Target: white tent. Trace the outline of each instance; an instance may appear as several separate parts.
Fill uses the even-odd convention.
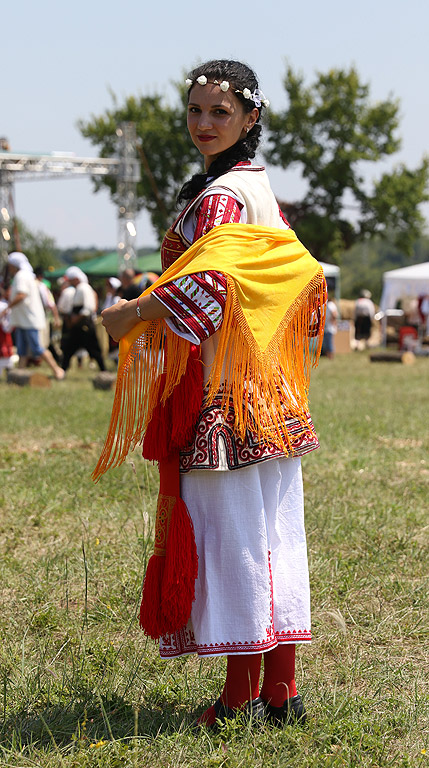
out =
[[[330,264],[323,262],[319,262],[323,269],[323,270],[325,277],[339,277],[340,273],[340,268],[336,265]]]
[[[422,295],[429,294],[429,262],[423,263],[385,272],[383,276],[383,288],[380,306],[381,311],[386,312],[387,310],[396,308],[398,301],[402,300],[406,298],[415,299]]]
[[[340,298],[340,267],[336,265],[330,264],[323,262],[319,262],[322,267],[324,274],[325,278],[328,280],[328,284],[333,282],[335,297],[338,302]]]

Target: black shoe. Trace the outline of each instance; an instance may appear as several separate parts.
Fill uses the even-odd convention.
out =
[[[262,721],[266,716],[266,708],[262,699],[259,697],[246,703],[244,707],[236,709],[230,708],[223,704],[220,698],[213,705],[215,710],[216,718],[216,723],[209,725],[195,721],[192,727],[197,732],[199,728],[206,728],[210,730],[214,730],[219,726],[219,722],[222,724],[229,720],[233,720],[239,715],[244,715],[248,719]]]
[[[265,709],[267,720],[275,725],[294,724],[304,725],[307,717],[305,708],[300,695],[298,694],[286,700],[281,707],[275,707],[268,703],[265,704]]]

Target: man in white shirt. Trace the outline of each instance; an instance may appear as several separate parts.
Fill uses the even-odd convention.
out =
[[[12,326],[15,330],[15,338],[20,368],[26,367],[29,355],[34,358],[42,358],[52,370],[57,380],[62,380],[65,372],[58,366],[49,350],[43,348],[40,343],[39,333],[45,326],[45,314],[38,286],[31,266],[25,254],[18,252],[14,252],[8,255],[8,268],[13,278],[12,282],[8,307],[11,311],[10,316]]]
[[[375,307],[371,299],[371,292],[365,289],[361,291],[360,296],[355,303],[355,311],[354,315],[355,329],[355,340],[358,342],[363,342],[363,346],[365,347],[370,337],[372,325],[375,313]]]
[[[96,333],[94,321],[97,307],[97,301],[95,292],[89,284],[87,277],[80,268],[73,266],[67,269],[65,275],[69,282],[75,289],[72,309],[69,319],[67,337],[62,341],[63,360],[62,364],[64,371],[68,369],[72,356],[80,349],[86,349],[91,358],[96,361],[101,371],[105,370],[104,362]]]

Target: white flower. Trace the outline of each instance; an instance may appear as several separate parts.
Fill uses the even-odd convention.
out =
[[[221,82],[219,87],[222,92],[224,92],[228,91],[229,87],[229,82],[225,80]]]
[[[270,105],[270,101],[268,99],[264,99],[262,103],[263,103],[264,107],[268,108]]]
[[[198,77],[196,82],[202,86],[203,86],[207,84],[207,77],[204,75],[202,75]]]
[[[188,78],[187,78],[185,82],[186,87],[189,89],[192,85],[192,80]]]
[[[242,93],[243,97],[247,99],[251,99],[251,95],[252,96],[251,92],[248,88],[244,88]]]

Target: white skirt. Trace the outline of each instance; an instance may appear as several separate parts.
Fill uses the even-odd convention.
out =
[[[173,657],[195,652],[202,656],[219,656],[229,654],[259,653],[274,648],[280,643],[297,643],[311,640],[309,580],[305,531],[301,463],[300,458],[284,458],[270,460],[232,471],[195,470],[181,476],[181,492],[193,521],[198,555],[198,575],[191,617],[185,628],[161,638],[160,653],[162,657]]]

